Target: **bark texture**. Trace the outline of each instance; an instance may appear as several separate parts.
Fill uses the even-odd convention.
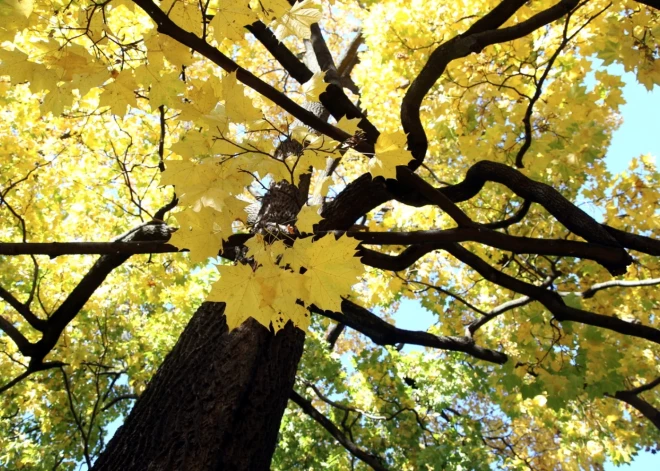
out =
[[[175,470],[190,471],[227,470],[268,470],[276,444],[280,422],[293,384],[298,363],[303,351],[304,333],[289,324],[275,336],[252,318],[230,333],[225,322],[224,303],[204,303],[198,310],[142,395],[124,424],[117,432],[93,467],[95,471],[118,471]]]

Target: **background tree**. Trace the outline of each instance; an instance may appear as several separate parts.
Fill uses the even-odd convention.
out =
[[[443,4],[386,0],[378,2],[252,0],[248,2],[112,0],[106,2],[5,0],[0,5],[0,162],[0,252],[1,464],[8,469],[256,469],[355,469],[598,469],[606,457],[621,463],[660,438],[657,295],[658,171],[650,155],[633,160],[628,172],[613,177],[602,162],[612,132],[618,126],[622,81],[606,69],[594,71],[594,86],[587,87],[593,59],[620,63],[649,89],[660,81],[657,1],[533,1],[509,0]],[[438,316],[429,330],[412,331],[395,327],[396,310],[411,299]],[[107,445],[108,425],[128,414],[125,424]]]

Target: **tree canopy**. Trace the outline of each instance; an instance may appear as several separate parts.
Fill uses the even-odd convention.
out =
[[[620,124],[623,81],[606,66],[619,63],[649,90],[660,83],[660,5],[654,0],[483,0],[472,2],[435,2],[428,0],[199,0],[0,0],[0,466],[7,469],[74,469],[91,466],[106,445],[109,427],[126,416],[202,301],[224,302],[227,326],[235,330],[251,317],[277,336],[289,321],[307,335],[271,469],[599,469],[603,462],[627,463],[642,449],[656,450],[660,440],[659,191],[660,174],[652,155],[632,156],[628,170],[613,176],[603,161],[613,133]],[[435,322],[426,329],[408,330],[395,326],[401,305],[409,312],[431,311]],[[288,197],[294,210],[275,212]]]

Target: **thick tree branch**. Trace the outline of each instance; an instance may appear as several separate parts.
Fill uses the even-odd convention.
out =
[[[633,250],[656,256],[660,256],[660,240],[659,240],[644,236],[630,233],[617,229],[616,229],[604,224],[601,226],[619,243],[624,247]]]
[[[636,395],[644,392],[649,391],[660,385],[660,376],[652,381],[650,381],[650,382],[628,391],[626,391]]]
[[[379,136],[379,132],[356,105],[352,103],[343,90],[340,75],[325,41],[318,23],[310,26],[311,32],[310,42],[320,69],[322,71],[326,72],[326,80],[329,84],[324,93],[321,94],[319,98],[321,102],[330,113],[337,121],[344,117],[351,119],[361,118],[358,127],[365,133],[367,142],[374,144]],[[348,70],[345,65],[344,70]]]
[[[0,330],[6,334],[16,345],[21,354],[25,356],[32,356],[35,350],[35,345],[30,342],[15,326],[4,317],[0,316]]]
[[[32,327],[39,331],[44,331],[46,321],[37,317],[31,310],[29,306],[17,300],[11,293],[0,286],[0,298],[2,299],[15,309]]]
[[[53,257],[64,255],[107,254],[123,254],[127,255],[136,254],[163,253],[179,252],[178,248],[170,244],[150,241],[151,242],[58,242],[36,243],[0,243],[0,255],[23,255],[27,254],[36,255],[47,255]]]
[[[289,398],[295,403],[308,415],[318,423],[350,453],[377,471],[387,471],[387,468],[382,465],[379,457],[370,454],[362,450],[354,443],[336,426],[313,406],[311,402],[301,396],[293,389]]]
[[[77,314],[94,292],[103,282],[110,272],[119,266],[130,257],[130,254],[111,254],[100,257],[97,261],[64,301],[56,310],[48,320],[42,338],[32,346],[30,354],[32,361],[41,362],[56,344],[62,332],[68,324]],[[167,241],[170,236],[170,229],[162,222],[151,222],[138,227],[119,237],[117,241],[122,242],[133,240],[137,242],[146,241]]]
[[[646,384],[630,390],[617,391],[612,395],[607,393],[606,396],[614,398],[626,403],[637,410],[649,420],[650,420],[657,429],[660,430],[660,411],[638,395],[642,393],[651,390],[660,384],[660,376],[654,380]]]
[[[446,213],[456,222],[458,226],[469,227],[473,227],[477,225],[453,202],[444,194],[436,189],[427,182],[407,168],[402,167],[397,174],[398,180],[402,183],[410,186],[416,188],[421,195],[433,204],[437,206]]]
[[[364,37],[361,30],[359,30],[342,57],[340,59],[337,67],[337,71],[340,77],[341,83],[344,88],[348,88],[354,94],[359,95],[360,91],[351,78],[350,75],[353,69],[359,62],[358,49],[364,42]]]
[[[262,21],[258,21],[250,25],[245,26],[271,54],[285,69],[289,74],[293,78],[301,84],[310,80],[313,75],[312,71],[289,50],[284,43],[280,42],[275,36],[273,32]]]
[[[542,239],[514,236],[479,227],[460,227],[443,230],[433,230],[402,232],[370,232],[350,231],[345,234],[366,244],[383,245],[407,245],[425,243],[477,242],[493,247],[515,253],[522,253],[543,255],[576,257],[595,261],[606,267],[615,266],[626,266],[629,258],[625,252],[602,245],[562,239]]]
[[[568,306],[564,303],[559,294],[530,284],[512,277],[497,270],[474,254],[457,244],[448,244],[442,248],[472,268],[488,281],[513,291],[527,296],[539,302],[554,315],[556,319],[562,322],[567,321],[596,326],[625,335],[641,338],[660,344],[660,330],[649,326],[627,322],[614,317],[598,314]]]
[[[331,326],[326,336],[326,340],[328,343],[328,349],[333,350],[337,341],[346,328],[346,325],[340,322]]]
[[[427,242],[416,244],[409,246],[398,255],[390,255],[362,247],[359,248],[358,254],[361,258],[361,262],[366,265],[384,270],[394,271],[395,272],[404,270],[412,265],[424,255],[433,251],[445,248],[447,242]]]
[[[660,255],[660,241],[643,236],[632,234],[600,224],[579,208],[566,199],[555,189],[543,183],[532,180],[515,169],[500,163],[488,161],[479,161],[468,170],[463,181],[454,185],[440,188],[433,191],[441,193],[454,203],[466,201],[477,195],[487,182],[496,182],[506,186],[526,201],[525,205],[536,203],[540,204],[568,229],[590,242],[611,247],[620,251],[619,259],[623,262],[606,267],[613,275],[624,274],[627,266],[632,260],[622,248],[629,248],[653,255]],[[390,180],[386,182],[380,179],[372,179],[370,174],[365,174],[352,182],[331,202],[324,206],[322,216],[329,221],[321,221],[318,227],[319,231],[345,230],[352,226],[358,219],[379,205],[393,199],[418,207],[434,204],[428,197],[424,196],[416,185]],[[397,175],[408,175],[409,171],[400,166]]]
[[[313,113],[300,106],[285,95],[237,64],[218,50],[193,33],[185,31],[177,25],[151,0],[133,0],[135,4],[141,7],[151,18],[156,23],[158,32],[171,37],[183,45],[190,48],[230,73],[235,72],[238,80],[275,103],[307,126],[338,141],[344,141],[350,137],[347,133],[319,118]],[[373,151],[373,146],[364,146],[355,150],[368,154]]]
[[[643,4],[652,8],[660,10],[660,0],[636,0],[637,2]]]
[[[462,352],[482,360],[498,364],[505,364],[509,358],[503,353],[477,346],[470,337],[454,337],[433,335],[427,332],[406,330],[395,327],[364,308],[348,300],[341,300],[342,313],[323,310],[313,307],[313,311],[343,324],[363,334],[379,345],[395,345],[401,343],[423,346],[445,350]]]
[[[504,185],[526,200],[540,204],[568,229],[574,233],[590,242],[608,246],[620,252],[620,259],[624,262],[605,266],[612,274],[617,275],[625,273],[627,267],[632,261],[631,257],[623,250],[622,244],[607,230],[590,216],[565,198],[558,191],[546,184],[532,180],[515,169],[499,163],[487,161],[480,161],[469,169],[464,180],[460,183],[449,187],[445,187],[438,190],[443,193],[453,202],[464,201],[473,197],[481,190],[487,181],[497,182]]]

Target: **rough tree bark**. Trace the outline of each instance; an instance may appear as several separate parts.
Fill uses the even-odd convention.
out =
[[[112,471],[181,470],[189,471],[230,470],[268,470],[276,444],[280,422],[294,382],[297,365],[302,354],[305,334],[288,323],[276,336],[252,319],[230,333],[225,322],[224,303],[204,303],[198,310],[142,395],[124,424],[117,432],[93,467],[97,471]]]

